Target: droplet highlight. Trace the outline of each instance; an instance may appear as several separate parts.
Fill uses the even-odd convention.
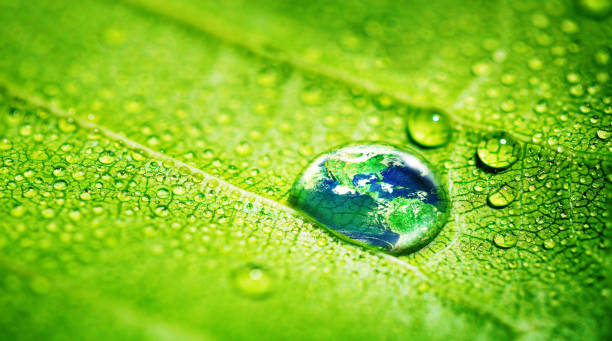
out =
[[[407,119],[407,132],[412,141],[423,147],[433,148],[441,146],[447,143],[451,136],[451,126],[449,117],[441,111],[436,109],[418,109],[410,114]]]
[[[431,169],[421,156],[391,147],[382,145],[357,145],[344,147],[324,154],[316,159],[303,173],[292,188],[289,201],[295,207],[303,211],[341,238],[357,244],[393,253],[415,251],[426,245],[439,233],[445,222],[448,202],[446,193]]]
[[[273,291],[273,285],[274,283],[273,278],[269,271],[255,264],[247,264],[234,270],[231,274],[231,283],[237,293],[243,296],[254,299],[262,299],[268,297]]]
[[[517,161],[520,156],[521,151],[521,147],[520,143],[507,133],[503,132],[495,132],[485,135],[483,139],[479,144],[477,148],[477,156],[484,166],[494,169],[501,170],[509,167]]]

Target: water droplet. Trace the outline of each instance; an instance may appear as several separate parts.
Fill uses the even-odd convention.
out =
[[[41,211],[42,216],[49,219],[50,218],[52,218],[55,214],[54,210],[50,208],[46,208]]]
[[[29,125],[23,125],[19,130],[19,134],[23,136],[30,136],[32,133],[32,127]]]
[[[547,16],[544,15],[539,13],[537,13],[532,16],[531,20],[533,25],[539,28],[545,28],[549,26],[550,22]]]
[[[501,83],[505,85],[510,85],[516,82],[516,76],[513,74],[503,74],[501,77]]]
[[[69,119],[60,120],[58,126],[61,131],[66,133],[74,131],[77,128],[75,124],[73,119],[69,118]]]
[[[521,149],[521,145],[510,135],[504,132],[494,132],[486,135],[477,147],[477,155],[480,161],[486,166],[495,169],[504,169],[509,167],[517,161],[520,155]]]
[[[447,196],[431,169],[421,157],[388,146],[378,145],[359,145],[344,147],[327,153],[316,159],[304,172],[291,189],[290,202],[328,228],[337,235],[354,243],[396,253],[416,250],[430,242],[439,232],[446,219]]]
[[[105,164],[109,164],[113,162],[115,160],[114,155],[110,152],[105,152],[101,153],[98,159],[101,163]]]
[[[573,72],[566,74],[566,80],[571,84],[577,84],[580,80],[580,76],[574,72]]]
[[[595,62],[600,65],[607,65],[611,58],[610,55],[610,51],[606,49],[601,49],[595,52]]]
[[[490,193],[487,199],[489,205],[495,208],[502,208],[507,206],[514,201],[516,196],[514,188],[510,187],[509,185],[505,184]]]
[[[579,29],[577,24],[574,21],[566,19],[565,21],[564,19],[561,25],[561,28],[563,32],[570,34],[576,33]]]
[[[25,207],[21,205],[14,207],[10,212],[11,215],[15,217],[21,217],[26,211]]]
[[[578,84],[571,87],[569,92],[571,93],[569,94],[575,97],[579,97],[583,95],[584,95],[584,87],[580,84]]]
[[[68,213],[68,217],[72,220],[75,221],[79,221],[81,219],[82,215],[79,211],[75,210]]]
[[[312,104],[310,105],[318,104],[321,100],[321,92],[320,88],[314,85],[311,85],[304,88],[300,95],[300,99],[306,104]]]
[[[240,155],[248,155],[251,149],[250,145],[246,142],[242,141],[244,142],[240,142],[236,148],[236,152]]]
[[[53,186],[55,190],[63,190],[67,188],[67,183],[63,180],[58,180],[60,181],[56,181]]]
[[[30,188],[25,191],[24,190],[23,196],[26,198],[32,198],[36,196],[37,195],[37,191],[35,189],[31,188]]]
[[[8,150],[12,148],[12,144],[9,140],[5,138],[0,140],[0,150]]]
[[[605,140],[609,138],[611,134],[609,131],[603,130],[602,131],[601,129],[597,131],[597,137],[603,140]]]
[[[547,239],[543,244],[544,249],[545,249],[549,250],[554,248],[555,246],[555,241],[552,239]]]
[[[279,76],[276,68],[272,66],[269,66],[259,71],[257,78],[257,82],[261,85],[266,86],[275,86],[278,81]]]
[[[257,265],[252,264],[248,264],[235,269],[231,274],[231,283],[237,293],[244,296],[254,299],[262,299],[268,297],[273,292],[274,284],[274,279],[269,271]]]
[[[159,206],[154,209],[155,216],[156,215],[160,217],[164,217],[168,215],[169,213],[168,208],[164,206]]]
[[[72,173],[72,177],[76,180],[83,180],[85,177],[85,173],[82,171],[74,171],[76,172]]]
[[[48,159],[48,155],[45,151],[41,150],[36,150],[31,154],[31,158],[34,160],[41,161]]]
[[[534,71],[541,70],[543,66],[543,62],[539,59],[537,58],[533,58],[528,61],[528,67]]]
[[[540,100],[535,104],[533,108],[534,112],[539,113],[543,113],[547,111],[548,109],[548,105],[546,100]]]
[[[508,233],[498,233],[494,235],[493,241],[494,245],[500,248],[505,249],[511,248],[515,246],[517,242],[517,238],[515,235]]]
[[[474,74],[475,75],[480,76],[488,74],[490,70],[490,68],[489,64],[482,62],[481,63],[477,63],[473,65],[472,65],[471,69]]]
[[[585,14],[591,16],[595,18],[604,18],[612,12],[612,1],[608,0],[577,0],[577,4],[579,9]]]
[[[451,132],[450,119],[441,111],[433,109],[419,109],[409,115],[407,122],[407,127],[408,133],[413,141],[424,147],[437,147],[446,144],[450,138]]]
[[[53,175],[56,177],[60,177],[64,175],[65,173],[65,169],[62,167],[58,167],[53,170]]]
[[[157,197],[162,198],[166,198],[170,196],[170,191],[168,189],[164,188],[160,188],[157,192]]]
[[[172,192],[176,195],[181,195],[185,194],[185,187],[179,185],[172,187]]]

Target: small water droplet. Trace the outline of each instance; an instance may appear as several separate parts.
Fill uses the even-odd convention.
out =
[[[322,95],[321,93],[321,89],[317,86],[313,85],[309,85],[303,89],[300,95],[300,99],[306,104],[308,104],[312,105],[320,103]]]
[[[79,211],[75,210],[68,213],[68,217],[72,220],[75,221],[79,221],[81,219],[82,215]]]
[[[555,246],[555,241],[552,239],[548,239],[544,241],[543,244],[544,249],[545,249],[549,250],[554,248]]]
[[[158,198],[166,198],[170,196],[170,191],[168,189],[164,188],[160,188],[156,193]]]
[[[10,150],[12,147],[12,143],[7,139],[5,138],[0,140],[0,150]]]
[[[66,181],[62,180],[58,180],[60,181],[56,181],[53,186],[55,190],[63,190],[67,188],[67,184]]]
[[[85,173],[82,171],[74,171],[76,172],[72,173],[72,177],[76,180],[83,180],[85,177]]]
[[[269,271],[255,264],[247,264],[236,269],[232,272],[230,277],[232,285],[238,294],[253,299],[262,299],[268,297],[273,292],[274,286],[274,279]]]
[[[539,113],[543,113],[547,111],[548,110],[548,106],[547,101],[543,99],[543,100],[538,101],[534,106],[533,108],[534,112]]]
[[[510,135],[504,132],[494,132],[486,135],[477,147],[477,155],[482,164],[493,169],[504,169],[509,167],[517,161],[520,155],[521,149],[521,145]]]
[[[33,131],[31,126],[29,125],[23,125],[19,130],[19,134],[23,136],[29,136],[31,135]]]
[[[172,192],[176,195],[181,195],[185,194],[185,187],[183,186],[177,185],[172,188]]]
[[[481,62],[473,65],[472,65],[471,69],[474,74],[475,75],[480,76],[488,74],[490,71],[490,65],[486,63],[482,62]]]
[[[65,173],[65,169],[62,167],[58,167],[53,170],[53,175],[56,177],[60,177],[64,175]]]
[[[506,184],[505,184],[490,193],[487,199],[489,205],[495,208],[502,208],[507,206],[515,200],[516,194],[514,188]]]
[[[101,153],[98,159],[101,163],[105,164],[109,164],[113,162],[115,159],[114,155],[110,152],[105,152]]]
[[[571,84],[576,84],[580,81],[580,77],[577,73],[573,72],[566,74],[566,80]]]
[[[246,155],[250,153],[251,149],[250,145],[247,142],[243,141],[244,142],[240,142],[236,148],[236,152],[240,155]]]
[[[164,206],[159,206],[154,209],[155,216],[156,215],[160,217],[164,217],[168,215],[169,213],[168,208]]]
[[[605,140],[609,138],[611,134],[609,131],[603,130],[602,131],[601,129],[597,131],[597,137],[603,140]]]
[[[577,0],[577,5],[580,10],[585,14],[592,17],[597,18],[604,18],[612,12],[612,1],[608,0]]]
[[[37,150],[33,152],[32,151],[31,157],[33,160],[42,161],[48,159],[49,156],[48,155],[45,151],[41,150]]]
[[[450,120],[447,115],[439,110],[433,109],[419,109],[410,114],[407,120],[407,127],[408,133],[412,140],[423,147],[436,147],[444,145],[449,141],[451,134]]]
[[[69,118],[69,119],[60,120],[58,126],[61,131],[66,133],[74,131],[77,128],[75,124],[73,119]]]
[[[601,49],[595,52],[595,62],[600,65],[607,65],[609,62],[611,58],[611,54],[609,50],[607,49]]]
[[[269,66],[259,71],[257,77],[257,82],[261,85],[270,87],[276,85],[278,81],[279,76],[278,73],[277,68],[276,68],[272,66]]]
[[[528,61],[528,66],[531,70],[538,71],[536,70],[541,70],[543,66],[543,62],[538,58],[533,58]]]
[[[41,211],[42,216],[48,219],[52,218],[55,214],[54,210],[50,208],[46,208]]]
[[[576,22],[575,22],[571,20],[567,19],[562,21],[561,26],[562,31],[566,33],[571,34],[578,32],[579,28]]]
[[[315,160],[295,183],[291,191],[290,202],[297,208],[302,210],[338,235],[358,244],[395,253],[406,251],[413,251],[427,244],[438,234],[446,219],[447,196],[430,168],[421,157],[391,147],[380,145],[359,145],[345,147],[326,153]]]
[[[574,97],[580,97],[584,95],[584,87],[580,84],[578,84],[571,87],[570,88],[570,95],[572,95]]]
[[[534,26],[540,28],[545,28],[549,26],[550,22],[549,18],[543,14],[537,13],[532,16],[531,21]]]
[[[26,211],[25,207],[21,205],[14,207],[10,212],[11,215],[15,217],[21,217]]]
[[[25,190],[23,194],[24,197],[28,198],[32,198],[36,196],[37,195],[37,191],[35,189],[31,188],[30,188],[26,190]]]
[[[517,237],[514,235],[510,233],[498,233],[493,237],[493,241],[494,245],[500,248],[505,249],[511,248],[515,246],[517,242]]]

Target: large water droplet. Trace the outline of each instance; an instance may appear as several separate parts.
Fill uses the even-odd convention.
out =
[[[260,299],[267,297],[272,293],[274,281],[268,270],[253,264],[247,264],[234,270],[231,275],[231,281],[234,288],[238,294],[251,298]]]
[[[442,111],[431,109],[419,109],[409,115],[407,122],[407,130],[411,139],[418,144],[424,147],[437,147],[443,145],[449,141],[451,133],[450,120]]]
[[[504,132],[494,132],[486,135],[477,147],[477,155],[482,164],[493,169],[504,169],[509,167],[517,161],[520,155],[521,149],[521,145],[510,135]]]
[[[447,196],[431,169],[421,157],[388,146],[378,145],[358,145],[340,148],[320,156],[308,167],[294,185],[291,192],[290,201],[294,206],[303,211],[341,237],[355,243],[395,253],[406,251],[415,251],[430,242],[438,233],[446,220]]]

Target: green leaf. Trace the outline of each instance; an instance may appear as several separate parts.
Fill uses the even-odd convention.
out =
[[[343,3],[209,2],[134,0],[129,4],[87,0],[73,3],[46,1],[0,3],[0,162],[0,303],[0,335],[4,339],[467,339],[603,339],[610,336],[610,185],[612,88],[609,81],[611,16],[594,15],[573,2],[419,2],[404,4],[369,1]],[[339,241],[286,204],[287,192],[302,169],[318,154],[345,143],[369,141],[408,147],[404,118],[421,107],[439,107],[454,120],[451,142],[441,148],[420,150],[442,175],[451,197],[451,219],[433,243],[413,254],[394,258]],[[497,174],[478,165],[475,153],[480,141],[491,130],[505,130],[522,145],[519,161]],[[236,272],[256,268],[268,282],[252,283]]]

